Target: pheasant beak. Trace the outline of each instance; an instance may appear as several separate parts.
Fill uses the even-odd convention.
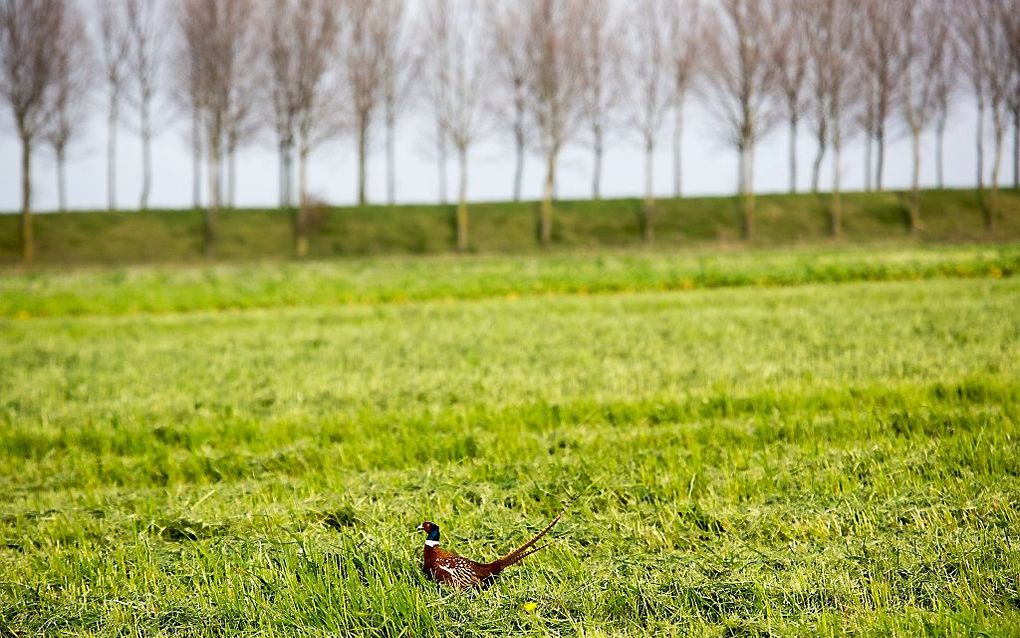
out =
[[[417,532],[424,532],[424,529],[422,524],[419,524],[416,529]]]

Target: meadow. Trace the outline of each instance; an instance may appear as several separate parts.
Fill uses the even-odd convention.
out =
[[[888,247],[671,254],[663,252],[412,258],[318,262],[0,272],[0,636],[441,636],[561,635],[796,636],[1020,635],[1020,292],[1018,244],[996,246]],[[422,538],[412,531],[425,517],[441,524],[445,547],[474,558],[494,558],[526,539],[576,496],[550,546],[509,571],[491,589],[466,594],[436,589],[419,572]]]

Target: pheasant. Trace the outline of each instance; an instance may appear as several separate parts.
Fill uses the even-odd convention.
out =
[[[427,520],[418,526],[416,530],[426,533],[423,568],[426,577],[438,583],[448,585],[457,589],[484,588],[492,584],[496,576],[508,567],[517,563],[546,546],[532,547],[560,521],[565,510],[558,515],[540,532],[518,548],[491,563],[479,563],[440,548],[440,527],[433,522]]]

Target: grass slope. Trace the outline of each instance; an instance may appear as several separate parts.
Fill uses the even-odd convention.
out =
[[[19,635],[366,636],[601,635],[1009,635],[1020,625],[1020,453],[1020,280],[983,278],[509,299],[441,299],[425,303],[251,309],[242,312],[123,316],[90,315],[1,321],[0,379],[0,629]],[[418,573],[421,539],[410,531],[425,516],[441,523],[446,546],[476,557],[495,556],[533,532],[577,492],[582,495],[556,532],[559,542],[509,573],[492,590],[464,595],[433,589]],[[121,283],[99,279],[87,284],[101,298],[116,298]],[[436,263],[438,287],[449,277]]]
[[[201,214],[193,211],[161,211],[141,214],[95,212],[36,216],[39,264],[117,264],[201,260]],[[455,244],[452,206],[412,205],[393,207],[338,208],[330,210],[310,243],[313,257],[451,252]],[[965,190],[923,192],[923,240],[937,242],[1014,241],[1020,239],[1020,192],[1003,190],[1001,197],[1003,216],[996,233],[985,233],[977,193]],[[563,248],[623,247],[641,245],[640,200],[558,202],[554,227],[554,245]],[[661,199],[656,224],[656,243],[661,246],[685,247],[739,243],[739,211],[732,197]],[[757,198],[757,246],[828,242],[828,196],[809,195],[768,195]],[[280,210],[244,210],[222,213],[218,258],[229,260],[286,258],[292,255],[290,217]],[[473,251],[483,253],[534,252],[536,203],[490,203],[471,206],[471,242]],[[906,239],[904,195],[896,193],[852,193],[844,196],[845,240],[855,243]],[[14,264],[19,261],[17,216],[0,214],[0,263]]]

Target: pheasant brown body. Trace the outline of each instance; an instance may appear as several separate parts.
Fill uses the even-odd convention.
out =
[[[439,548],[439,529],[437,525],[429,521],[424,522],[418,529],[428,534],[424,549],[423,569],[426,576],[433,581],[459,589],[490,586],[498,574],[508,567],[519,562],[531,554],[539,551],[543,547],[534,547],[535,543],[548,533],[560,520],[562,513],[550,522],[544,529],[523,545],[495,561],[488,563],[480,563]]]

